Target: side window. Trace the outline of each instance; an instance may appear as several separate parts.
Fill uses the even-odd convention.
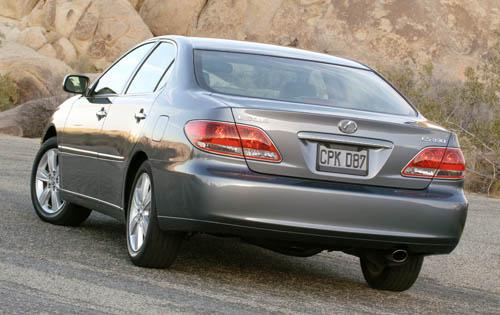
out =
[[[169,43],[161,43],[151,54],[138,71],[131,83],[127,91],[127,94],[148,93],[155,91],[160,81],[163,78],[167,76],[167,70],[174,60],[176,54],[176,50],[175,46]]]
[[[135,49],[122,58],[107,71],[99,80],[93,91],[92,95],[113,94],[117,94],[121,93],[130,77],[137,66],[154,44],[155,43],[148,43]]]

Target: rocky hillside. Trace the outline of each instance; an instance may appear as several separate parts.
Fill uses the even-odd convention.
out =
[[[494,32],[500,29],[500,0],[274,0],[37,0],[1,0],[0,5],[0,29],[5,41],[12,41],[31,49],[47,57],[60,60],[73,68],[83,68],[87,70],[102,70],[114,59],[137,42],[154,35],[173,34],[229,38],[294,46],[353,58],[372,65],[390,63],[413,63],[422,64],[432,61],[438,69],[447,75],[461,78],[466,66],[476,64],[495,43]]]
[[[60,93],[60,83],[65,73],[72,72],[99,72],[130,47],[145,39],[156,35],[175,34],[228,38],[288,45],[348,57],[378,67],[390,64],[422,65],[433,62],[435,72],[450,80],[463,79],[465,66],[474,66],[485,59],[499,37],[494,32],[500,29],[500,0],[253,0],[1,0],[0,7],[0,74],[9,78],[19,87],[19,95],[14,102],[21,103],[34,99],[50,97]]]

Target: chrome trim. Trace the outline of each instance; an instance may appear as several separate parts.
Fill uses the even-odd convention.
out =
[[[99,153],[95,151],[84,150],[66,146],[59,145],[59,149],[64,150],[80,153],[82,153],[86,154],[91,157],[104,158],[112,159],[117,160],[124,160],[125,158],[121,156]],[[64,152],[63,150],[63,153],[72,153],[70,152]]]
[[[118,209],[122,210],[122,207],[116,205],[102,200],[97,198],[92,197],[82,194],[61,188],[60,191],[62,191],[64,193],[72,194],[77,196],[95,201],[114,207]]]
[[[124,157],[120,156],[106,154],[100,153],[98,153],[98,157],[101,158],[107,158],[117,160],[122,160],[120,161],[124,160]]]
[[[308,140],[324,142],[329,142],[362,146],[376,148],[392,149],[393,145],[391,142],[387,141],[367,138],[363,138],[350,136],[329,134],[310,132],[298,132],[298,138],[302,140]]]
[[[66,150],[80,153],[84,153],[89,155],[93,155],[97,157],[99,154],[98,152],[85,150],[81,149],[74,148],[66,146],[58,145],[59,149],[64,150]]]

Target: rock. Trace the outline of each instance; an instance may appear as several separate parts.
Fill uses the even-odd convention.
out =
[[[4,75],[8,74],[11,79],[17,84],[20,90],[20,103],[30,100],[60,94],[62,81],[64,76],[73,70],[62,61],[56,59],[47,57],[39,53],[28,47],[12,42],[4,42],[0,48],[0,73]]]
[[[21,44],[30,47],[36,50],[40,49],[43,46],[48,42],[44,34],[45,32],[44,28],[40,27],[31,27],[25,29],[18,34],[17,41]]]
[[[21,31],[20,32],[19,25],[19,21],[10,18],[2,17],[0,15],[0,43],[3,41],[16,41]]]
[[[6,134],[14,136],[23,136],[23,130],[17,120],[20,117],[19,112],[19,106],[0,113],[0,134]]]
[[[488,0],[452,1],[446,0],[397,1],[373,0],[343,1],[305,0],[290,1],[274,0],[263,1],[243,0],[145,0],[139,10],[140,14],[155,35],[172,34],[226,38],[287,45],[356,59],[374,66],[393,64],[425,65],[431,60],[435,65],[435,70],[455,79],[463,77],[464,66],[476,66],[498,39],[495,33],[500,27],[500,0]]]
[[[40,1],[32,11],[23,21],[27,26],[40,26],[55,32],[70,42],[76,53],[73,54],[67,42],[56,44],[66,52],[61,54],[66,62],[71,63],[77,60],[70,60],[79,56],[86,56],[91,64],[100,71],[105,68],[120,55],[136,44],[152,36],[148,28],[134,8],[127,0],[83,0],[79,1],[63,0]]]
[[[62,102],[71,96],[66,93],[61,93],[58,95],[40,99],[32,100],[22,104],[14,108],[0,113],[0,133],[16,136],[33,137],[40,137],[46,126],[52,114]]]
[[[18,40],[51,56],[53,52],[47,42],[55,49],[57,57],[69,64],[83,64],[80,68],[102,70],[126,50],[152,35],[173,34],[227,38],[263,42],[296,47],[352,58],[376,67],[391,64],[423,65],[433,61],[435,70],[455,79],[463,78],[464,67],[477,65],[488,53],[498,40],[496,33],[500,26],[500,0],[471,0],[467,1],[445,0],[398,1],[378,0],[297,0],[293,1],[275,0],[258,1],[252,0],[30,0],[0,0],[0,41]],[[38,30],[32,30],[33,27],[42,27],[46,43]]]
[[[202,11],[207,2],[206,0],[185,0],[181,1],[173,0],[145,0],[140,8],[140,15],[148,26],[154,35],[177,34],[182,35],[187,33],[193,25],[197,23],[197,18]]]
[[[57,58],[57,53],[55,49],[51,44],[48,43],[38,50],[38,53],[50,58]]]
[[[54,42],[53,45],[57,54],[57,58],[69,64],[73,62],[77,59],[77,53],[74,47],[70,41],[67,38],[63,37]]]
[[[142,6],[144,2],[144,0],[129,0],[129,1],[134,8],[138,11],[139,11]]]
[[[31,100],[26,102],[6,111],[0,113],[0,133],[16,136],[33,137],[41,137],[42,133],[50,120],[51,116],[58,106],[74,94],[64,93],[61,88],[54,96]],[[88,76],[91,82],[97,78],[99,74],[97,73],[84,73],[84,75]]]
[[[26,15],[31,11],[38,1],[39,0],[0,0],[0,15],[6,17],[17,19],[19,19]]]

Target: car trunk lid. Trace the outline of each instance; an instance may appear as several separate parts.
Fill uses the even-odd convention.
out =
[[[425,189],[429,184],[431,179],[402,177],[401,171],[410,160],[425,146],[446,146],[449,139],[450,133],[442,128],[429,123],[422,117],[413,117],[393,115],[305,104],[239,97],[225,96],[216,96],[232,107],[234,118],[237,123],[256,126],[264,130],[270,137],[282,155],[282,163],[271,163],[246,159],[250,169],[260,173],[311,179],[369,185],[395,187],[410,189]],[[334,150],[345,150],[341,159],[346,159],[345,154],[352,151],[366,153],[367,165],[366,170],[360,170],[324,167],[318,160],[318,155],[324,154],[325,147]],[[351,134],[346,134],[339,129],[339,123],[345,119],[357,123],[357,130]]]

